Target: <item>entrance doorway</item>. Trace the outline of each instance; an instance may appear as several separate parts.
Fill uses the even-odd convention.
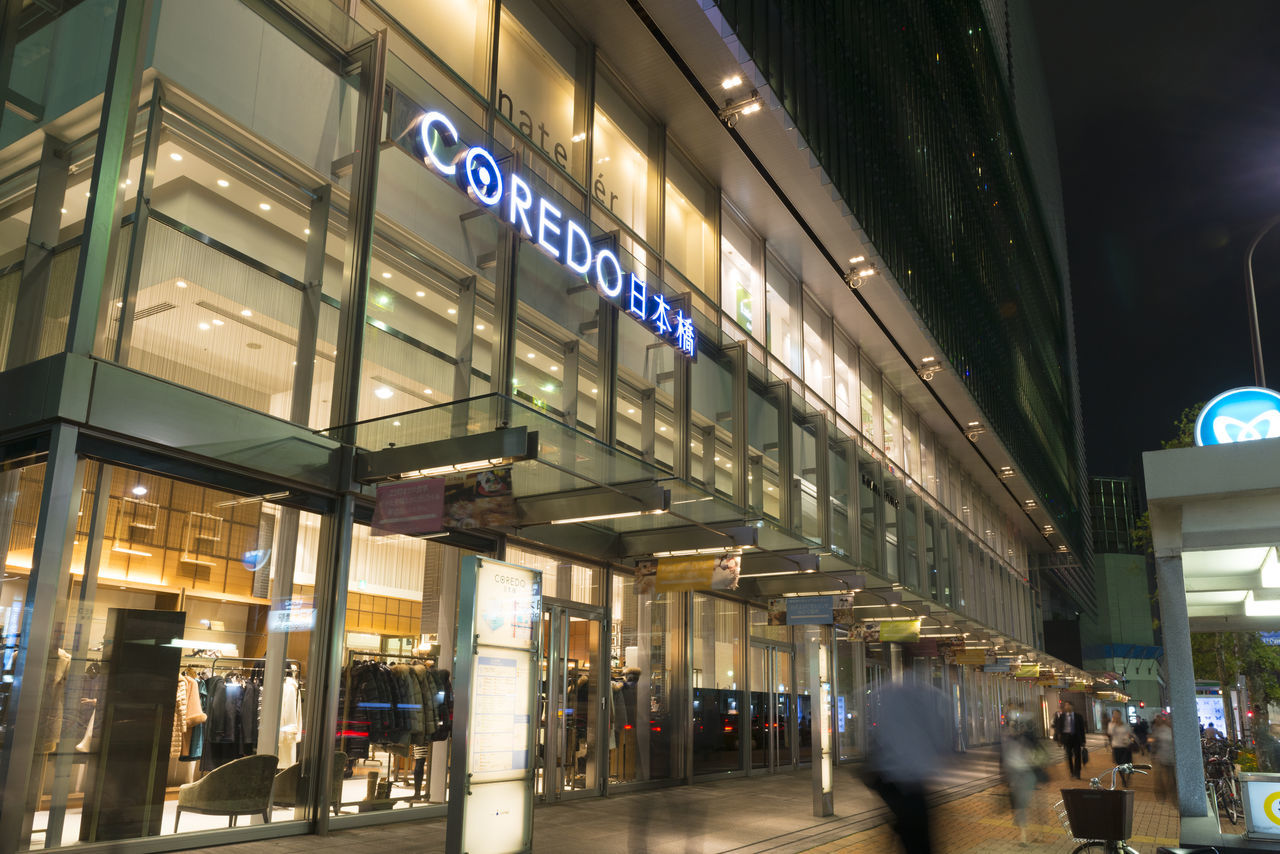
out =
[[[768,771],[791,770],[795,765],[795,727],[796,693],[794,688],[793,649],[790,645],[782,645],[770,642],[752,641],[749,651],[748,671],[752,735],[751,752],[751,769]]]
[[[600,646],[602,614],[589,609],[559,604],[545,604],[543,618],[543,646],[538,769],[536,782],[539,799],[551,802],[589,794],[601,794],[600,756],[601,702]]]

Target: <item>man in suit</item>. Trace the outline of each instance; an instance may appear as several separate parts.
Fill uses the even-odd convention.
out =
[[[1063,746],[1071,778],[1081,779],[1082,751],[1085,741],[1085,723],[1083,715],[1075,711],[1071,702],[1067,701],[1062,704],[1062,710],[1055,718],[1053,724],[1057,739]]]

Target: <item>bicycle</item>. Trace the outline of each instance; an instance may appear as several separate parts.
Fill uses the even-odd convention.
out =
[[[1235,825],[1243,814],[1243,808],[1239,783],[1235,768],[1234,761],[1238,753],[1238,746],[1230,743],[1206,741],[1203,746],[1206,781],[1206,792],[1216,806],[1215,812],[1225,812],[1230,824]]]
[[[1148,764],[1124,763],[1110,769],[1110,788],[1104,788],[1100,780],[1108,771],[1090,779],[1090,788],[1061,789],[1063,799],[1055,804],[1055,809],[1069,836],[1082,842],[1071,854],[1095,851],[1105,854],[1139,854],[1126,843],[1132,832],[1134,793],[1132,789],[1116,789],[1117,775],[1144,774],[1152,767]]]

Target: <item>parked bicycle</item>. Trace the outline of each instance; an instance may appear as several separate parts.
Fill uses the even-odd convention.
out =
[[[1104,854],[1139,854],[1126,843],[1132,832],[1134,793],[1132,789],[1116,789],[1118,775],[1128,776],[1133,773],[1146,773],[1152,767],[1148,764],[1123,763],[1110,769],[1110,787],[1103,788],[1100,778],[1106,778],[1108,771],[1090,779],[1090,788],[1071,788],[1061,790],[1063,799],[1054,805],[1059,818],[1069,835],[1082,843],[1073,850],[1072,854],[1094,851]]]
[[[1240,744],[1219,739],[1203,739],[1202,746],[1207,792],[1219,812],[1224,812],[1231,824],[1235,825],[1243,814],[1243,808],[1240,786],[1235,766],[1235,761],[1239,754]]]

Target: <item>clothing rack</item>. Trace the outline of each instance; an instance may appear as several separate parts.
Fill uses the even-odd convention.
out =
[[[265,664],[267,660],[265,657],[216,656],[194,656],[188,655],[182,657],[181,663],[183,666],[197,662],[208,662],[212,664],[213,668],[217,669],[219,662],[226,661],[261,663]],[[292,658],[286,658],[283,662],[287,665],[292,665],[300,671],[300,661]]]
[[[365,660],[374,661],[381,661],[385,663],[420,663],[434,665],[437,660],[436,656],[407,655],[395,653],[370,652],[348,649],[346,664],[349,665],[356,662]]]

